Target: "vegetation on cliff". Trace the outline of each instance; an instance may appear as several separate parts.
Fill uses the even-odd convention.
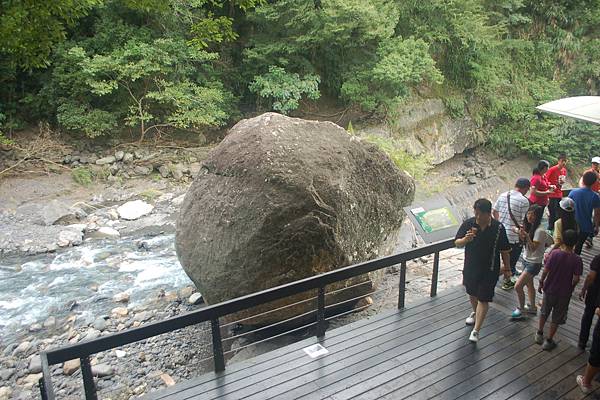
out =
[[[542,102],[568,95],[598,94],[600,79],[600,0],[116,0],[98,0],[37,2],[21,0],[0,3],[0,131],[7,135],[26,124],[46,120],[64,130],[91,137],[116,134],[127,128],[140,138],[172,130],[202,132],[234,122],[248,112],[274,110],[288,114],[321,96],[334,99],[340,107],[356,107],[369,116],[384,117],[398,102],[414,94],[441,97],[453,116],[468,115],[489,131],[489,144],[500,151],[550,157],[566,148],[578,159],[600,151],[594,127],[538,114],[533,108]]]

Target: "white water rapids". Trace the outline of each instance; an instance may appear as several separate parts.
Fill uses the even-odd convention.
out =
[[[118,306],[112,299],[116,293],[127,292],[130,296],[129,307],[150,301],[155,298],[161,289],[169,292],[192,284],[177,260],[174,247],[174,234],[168,234],[146,239],[123,239],[116,241],[87,241],[80,246],[65,249],[53,254],[13,259],[0,259],[0,330],[5,341],[19,329],[27,328],[34,323],[43,323],[45,319],[52,315],[59,319],[73,312],[90,321],[103,314],[109,314],[111,309]],[[146,244],[141,248],[137,245],[142,241]],[[97,290],[92,290],[92,286],[97,286]]]

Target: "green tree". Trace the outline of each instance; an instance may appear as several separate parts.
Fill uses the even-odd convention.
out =
[[[428,51],[428,46],[423,40],[410,38],[404,40],[398,37],[381,42],[377,52],[377,58],[371,68],[363,68],[350,75],[343,84],[341,90],[344,97],[351,102],[358,104],[365,110],[374,111],[379,105],[386,105],[395,100],[408,95],[410,88],[422,83],[435,84],[443,83],[443,76],[436,66]]]
[[[270,105],[273,110],[286,114],[298,108],[299,102],[303,95],[310,99],[316,100],[321,96],[318,87],[320,79],[317,75],[308,75],[301,78],[297,73],[287,73],[285,69],[277,66],[269,66],[269,72],[256,77],[249,87],[250,91],[257,94],[259,97],[268,99],[271,103]]]
[[[76,65],[69,75],[83,82],[91,96],[74,96],[66,98],[57,108],[57,120],[66,128],[73,130],[83,130],[89,137],[106,134],[116,129],[121,122],[139,130],[141,141],[150,130],[159,133],[164,130],[173,128],[197,131],[202,128],[220,126],[228,120],[231,97],[218,82],[208,80],[199,82],[193,80],[201,65],[215,59],[215,54],[193,49],[182,40],[166,39],[157,39],[149,43],[133,40],[105,55],[87,56],[81,47],[74,47],[68,50],[68,59]],[[100,105],[111,105],[104,110]]]
[[[50,54],[55,45],[65,39],[68,27],[72,27],[80,18],[88,14],[92,7],[101,4],[102,0],[55,0],[49,1],[16,0],[0,2],[0,56],[7,58],[10,62],[20,68],[27,69],[43,67],[48,65]]]

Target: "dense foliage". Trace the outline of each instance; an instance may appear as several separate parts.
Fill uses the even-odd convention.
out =
[[[223,126],[247,112],[271,110],[290,114],[301,108],[306,100],[334,99],[340,107],[355,106],[371,117],[384,117],[413,96],[441,96],[449,112],[456,117],[469,116],[489,132],[489,144],[499,151],[549,157],[566,150],[582,160],[600,150],[596,127],[538,114],[533,107],[543,102],[568,95],[600,94],[600,0],[139,0],[55,0],[50,2],[0,1],[0,121],[0,133],[43,119],[64,129],[92,137],[114,134],[128,128],[141,137],[170,130],[202,131]]]

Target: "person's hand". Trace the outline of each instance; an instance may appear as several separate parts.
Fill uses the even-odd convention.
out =
[[[542,294],[543,292],[543,288],[544,284],[543,281],[540,281],[538,287],[538,293]]]
[[[464,240],[468,243],[472,241],[476,237],[477,229],[475,228],[471,228],[466,234],[464,238]]]
[[[556,189],[556,185],[549,185],[550,191],[554,191]]]

